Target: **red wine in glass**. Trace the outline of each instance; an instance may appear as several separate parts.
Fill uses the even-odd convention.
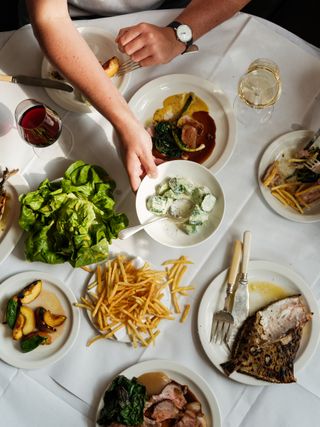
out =
[[[28,143],[36,147],[43,148],[51,145],[56,142],[60,135],[62,130],[62,122],[57,113],[47,106],[42,103],[32,99],[28,99],[23,101],[17,106],[15,115],[16,117],[17,127],[21,137]]]

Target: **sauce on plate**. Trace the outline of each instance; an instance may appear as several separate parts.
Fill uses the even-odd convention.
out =
[[[253,281],[249,283],[249,307],[254,311],[275,301],[289,296],[288,290],[284,289],[280,285],[273,283],[265,281]]]

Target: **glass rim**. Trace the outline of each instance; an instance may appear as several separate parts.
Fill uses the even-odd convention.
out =
[[[30,130],[37,128],[43,124],[48,113],[48,111],[53,113],[57,116],[59,117],[55,111],[54,111],[44,103],[33,98],[28,98],[19,102],[15,109],[15,117],[18,128],[19,127]],[[44,109],[45,113],[40,123],[39,123],[35,126],[31,127],[27,126],[23,126],[20,124],[20,120],[24,113],[32,108],[37,106],[41,107]],[[18,111],[20,107],[21,111]],[[25,108],[24,106],[25,103]]]

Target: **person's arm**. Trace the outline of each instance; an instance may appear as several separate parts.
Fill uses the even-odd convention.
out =
[[[87,44],[73,25],[68,12],[67,0],[27,0],[29,14],[34,33],[45,55],[56,68],[74,85],[83,93],[97,110],[112,123],[119,136],[125,151],[125,161],[132,189],[136,191],[140,183],[140,178],[144,172],[152,176],[156,174],[156,168],[152,154],[152,142],[149,134],[138,121],[129,108],[126,102],[110,79],[105,73],[99,62]]]
[[[121,29],[116,39],[120,50],[129,55],[134,62],[139,62],[141,66],[149,66],[167,63],[180,54],[185,50],[185,45],[176,39],[175,33],[172,28],[155,26],[151,24],[143,23],[134,26]],[[218,25],[222,23],[244,7],[251,0],[192,0],[188,6],[174,20],[190,26],[193,32],[193,39],[196,40]]]

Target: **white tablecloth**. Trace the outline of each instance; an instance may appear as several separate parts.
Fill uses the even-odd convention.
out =
[[[109,342],[99,342],[88,348],[85,342],[94,333],[85,316],[81,316],[81,331],[73,348],[63,359],[48,368],[23,372],[0,361],[0,426],[38,426],[43,425],[88,426],[94,418],[96,406],[107,381],[124,368],[142,360],[157,358],[174,360],[190,368],[207,380],[218,400],[224,426],[287,426],[294,427],[318,425],[320,416],[319,349],[298,377],[297,383],[289,385],[247,386],[225,378],[214,368],[202,349],[197,333],[197,311],[201,295],[214,277],[228,266],[228,253],[233,239],[241,237],[244,230],[251,229],[253,236],[252,257],[288,265],[305,278],[319,302],[320,290],[319,223],[299,224],[280,217],[265,204],[258,189],[257,176],[258,161],[264,149],[279,135],[300,128],[316,130],[320,113],[320,55],[318,50],[280,28],[243,14],[238,14],[199,40],[200,52],[195,56],[181,56],[169,64],[149,69],[141,69],[132,74],[129,87],[125,94],[127,100],[145,83],[159,76],[174,73],[194,74],[214,82],[216,88],[223,89],[232,104],[235,95],[237,80],[250,62],[257,57],[270,57],[279,64],[283,83],[283,92],[270,122],[255,131],[238,125],[236,147],[230,160],[217,176],[223,187],[227,206],[223,224],[213,238],[194,249],[182,250],[165,248],[153,241],[143,231],[127,241],[116,241],[113,246],[129,253],[135,253],[159,266],[166,259],[186,255],[195,263],[188,270],[186,281],[196,282],[196,290],[190,298],[192,305],[191,315],[185,324],[173,323],[163,331],[157,339],[156,346],[145,349],[133,349],[124,344]],[[134,197],[130,190],[124,168],[116,153],[111,125],[96,112],[80,116],[55,106],[73,132],[76,143],[71,157],[102,165],[117,182],[118,209],[127,213],[129,219],[135,222]],[[43,89],[0,83],[0,162],[2,166],[19,167],[31,188],[35,188],[46,175],[51,179],[59,177],[66,167],[66,160],[58,159],[47,164],[34,157],[32,149],[20,140],[14,127],[12,114],[19,100],[32,96],[52,105],[52,101]],[[4,34],[0,41],[0,65],[2,73],[40,75],[42,54],[28,25],[12,34]],[[18,272],[29,270],[49,271],[66,282],[79,297],[88,274],[80,269],[74,270],[68,265],[49,266],[41,263],[26,263],[23,253],[23,238],[12,253],[0,266],[0,282]],[[75,22],[79,26],[97,26],[115,34],[119,28],[144,21],[164,25],[176,16],[177,10],[147,12],[112,18]],[[1,127],[5,120],[11,124],[9,130]]]

